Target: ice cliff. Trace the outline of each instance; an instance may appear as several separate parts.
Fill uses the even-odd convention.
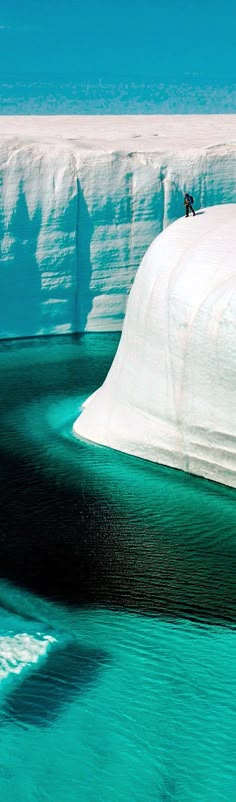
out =
[[[183,191],[188,188],[194,196],[196,208],[235,201],[236,171],[235,117],[203,117],[55,118],[0,118],[0,337],[70,332],[121,329],[128,295],[138,266],[147,248],[158,233],[170,223],[183,214]]]
[[[82,413],[73,427],[76,435],[144,458],[212,479],[236,487],[236,203],[206,209],[192,218],[179,220],[162,232],[152,243],[143,259],[130,294],[120,344],[112,366],[102,387],[88,400]]]

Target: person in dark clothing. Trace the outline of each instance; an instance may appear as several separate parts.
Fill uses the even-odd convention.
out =
[[[185,218],[189,216],[189,209],[192,213],[194,217],[195,216],[195,212],[193,208],[194,199],[193,198],[187,191],[184,195],[185,214]]]

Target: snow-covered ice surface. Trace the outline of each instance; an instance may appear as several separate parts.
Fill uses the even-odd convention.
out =
[[[197,208],[236,201],[236,115],[141,116],[0,117],[0,337],[6,337],[80,331],[121,330],[128,296],[138,266],[148,246],[160,231],[183,214],[183,190],[188,189],[193,194]]]
[[[0,133],[1,139],[15,138],[21,145],[25,141],[52,143],[64,141],[69,147],[73,140],[75,148],[97,151],[107,151],[121,150],[127,153],[131,150],[153,152],[191,148],[208,147],[236,142],[235,126],[236,120],[236,114],[218,115],[143,115],[120,115],[38,116],[0,116]],[[141,142],[136,142],[137,137]]]
[[[159,235],[150,246],[142,262],[130,294],[121,340],[112,366],[102,387],[93,395],[74,425],[76,435],[135,455],[224,483],[236,488],[236,203],[208,208],[192,218],[179,220]]]

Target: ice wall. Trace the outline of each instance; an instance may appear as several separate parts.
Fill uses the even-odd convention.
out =
[[[142,152],[142,137],[133,135],[133,150],[126,152],[124,144],[116,149],[111,126],[111,139],[96,150],[88,143],[77,140],[73,131],[73,137],[50,136],[41,138],[36,119],[34,136],[0,135],[0,337],[69,332],[121,329],[128,296],[137,268],[149,244],[160,231],[183,213],[183,191],[188,187],[194,196],[196,207],[233,201],[235,197],[236,177],[236,146],[232,143],[191,147],[191,126],[182,123],[183,131],[182,147],[174,148],[174,133],[170,143],[153,138],[149,152],[147,140]],[[96,141],[96,123],[93,119],[93,136]],[[175,125],[174,118],[170,118],[170,127]]]
[[[138,271],[130,295],[120,344],[112,366],[102,387],[88,400],[82,413],[74,425],[75,435],[139,456],[215,480],[236,487],[236,203],[209,208],[192,218],[179,220],[160,234],[149,248]]]

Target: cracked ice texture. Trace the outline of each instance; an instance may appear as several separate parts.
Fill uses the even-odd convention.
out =
[[[137,273],[128,303],[120,344],[112,366],[102,387],[87,401],[84,410],[73,426],[76,435],[144,458],[212,479],[236,487],[236,203],[209,208],[192,218],[177,221],[158,236],[150,246]]]
[[[129,293],[139,264],[147,248],[158,233],[170,223],[183,214],[183,191],[187,189],[194,194],[196,207],[235,201],[236,171],[235,116],[199,116],[191,117],[166,116],[142,117],[2,118],[0,132],[0,337],[6,337],[81,331],[121,330]]]

